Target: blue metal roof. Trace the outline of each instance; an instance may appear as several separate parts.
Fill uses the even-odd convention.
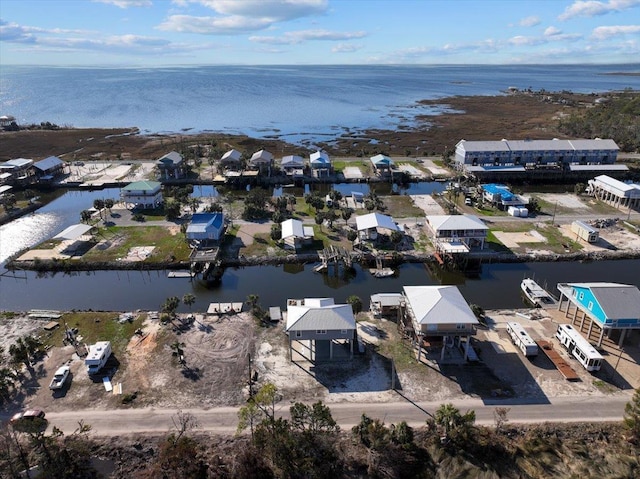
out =
[[[509,201],[517,198],[513,193],[512,194],[506,185],[496,184],[484,184],[480,186],[486,191],[492,194],[500,194],[503,201]]]

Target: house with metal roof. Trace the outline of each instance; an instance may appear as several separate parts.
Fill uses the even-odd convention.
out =
[[[40,181],[49,181],[53,179],[64,171],[65,163],[59,158],[55,156],[50,156],[33,164],[37,176]]]
[[[214,213],[199,213],[193,214],[190,222],[186,230],[186,238],[190,241],[197,241],[201,242],[206,241],[219,241],[224,233],[224,228],[225,224],[224,219],[224,214],[220,212]]]
[[[475,329],[479,322],[466,301],[456,286],[403,286],[403,298],[402,319],[405,326],[413,330],[414,337],[419,347],[419,360],[424,338],[440,338],[444,341],[440,359],[444,359],[445,349],[453,345],[455,339],[466,338],[465,360],[467,359],[469,344],[469,338],[475,334]]]
[[[258,170],[262,173],[270,174],[270,171],[273,164],[274,159],[273,154],[263,149],[254,153],[251,157],[248,162],[250,167]]]
[[[160,178],[167,180],[185,178],[187,169],[184,160],[181,154],[175,151],[171,151],[160,158],[156,162],[156,166],[158,169]]]
[[[640,184],[632,183],[626,183],[610,177],[606,175],[600,175],[588,181],[587,193],[604,202],[616,208],[627,208],[636,209],[640,208]]]
[[[510,190],[506,185],[491,183],[493,184],[481,184],[480,187],[481,188],[484,200],[501,209],[504,210],[511,206],[524,206],[528,204],[529,200],[523,197],[513,193]]]
[[[356,226],[360,239],[367,240],[376,240],[379,233],[384,234],[388,234],[394,231],[401,231],[400,227],[394,221],[392,217],[375,212],[355,217]]]
[[[239,150],[231,149],[223,154],[220,160],[221,165],[225,168],[234,169],[240,169],[242,165],[242,154]]]
[[[523,177],[582,176],[589,173],[609,171],[620,173],[628,171],[626,165],[616,164],[619,148],[612,139],[579,139],[563,140],[559,139],[537,140],[517,140],[473,141],[461,140],[456,145],[454,161],[458,169],[480,178],[498,177],[509,178]]]
[[[394,164],[393,160],[388,156],[382,154],[378,154],[370,158],[371,163],[375,173],[380,176],[384,176],[390,174]]]
[[[356,323],[351,304],[335,304],[334,298],[306,298],[304,299],[291,299],[287,300],[286,323],[285,331],[289,338],[290,357],[293,362],[296,353],[309,360],[316,361],[327,359],[352,358],[356,339]],[[297,345],[294,353],[294,341]]]
[[[560,283],[556,286],[560,292],[560,297],[558,309],[564,312],[566,317],[571,319],[571,324],[576,324],[579,320],[579,329],[582,330],[583,326],[588,323],[587,339],[590,338],[594,326],[600,329],[596,345],[601,346],[605,331],[611,337],[614,333],[619,335],[617,344],[621,347],[626,337],[634,332],[640,331],[640,291],[636,286],[616,283],[602,282],[592,283]]]
[[[426,226],[429,234],[437,249],[447,253],[464,252],[468,252],[475,247],[483,248],[489,229],[481,219],[473,215],[430,215],[426,217]]]
[[[0,173],[9,173],[11,177],[7,178],[6,177],[4,182],[16,185],[23,185],[28,184],[33,181],[34,177],[33,163],[34,163],[32,159],[18,158],[16,159],[12,159],[0,164]]]
[[[325,177],[330,175],[332,166],[329,156],[326,152],[322,151],[317,151],[310,154],[310,159],[309,163],[313,176],[318,177]]]
[[[126,207],[130,209],[138,207],[145,209],[149,208],[152,209],[158,207],[163,201],[163,197],[161,189],[161,183],[156,181],[148,181],[138,181],[130,183],[121,189],[120,196]]]
[[[314,235],[314,231],[312,226],[304,226],[301,220],[293,219],[289,219],[281,222],[281,239],[284,243],[285,247],[289,247],[296,250],[307,244],[309,244],[313,241]]]
[[[288,155],[283,157],[282,158],[280,164],[281,169],[288,175],[293,176],[301,176],[304,174],[305,162],[303,158],[297,155]]]

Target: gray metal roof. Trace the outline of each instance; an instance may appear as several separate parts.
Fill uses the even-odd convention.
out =
[[[490,152],[497,151],[509,151],[509,147],[506,141],[469,141],[463,140],[456,146],[462,146],[466,152],[482,152],[486,151]]]
[[[326,304],[321,306],[313,304],[311,305],[289,305],[287,309],[287,320],[286,331],[306,331],[356,329],[356,323],[351,305],[347,304]]]
[[[404,286],[403,288],[407,301],[416,321],[420,324],[478,324],[478,321],[464,298],[456,286]]]
[[[63,165],[63,161],[59,158],[55,156],[51,156],[44,159],[34,163],[34,167],[42,171],[46,171]]]
[[[566,150],[571,151],[574,149],[572,145],[568,140],[551,139],[549,140],[512,140],[506,141],[511,151],[557,151]]]
[[[573,147],[577,150],[613,150],[617,151],[620,149],[613,139],[598,139],[573,139],[569,140]]]
[[[624,171],[628,171],[628,167],[623,164],[610,164],[588,165],[570,164],[568,168],[572,171],[592,171],[596,172],[601,171],[617,171],[621,172]]]
[[[608,319],[636,319],[640,318],[640,291],[636,286],[623,284],[602,282],[603,283],[570,283],[569,285],[573,287],[582,287],[590,289],[594,295],[600,306],[605,313]]]
[[[445,230],[487,230],[489,229],[481,219],[473,215],[430,215],[426,217],[427,221],[435,231]]]

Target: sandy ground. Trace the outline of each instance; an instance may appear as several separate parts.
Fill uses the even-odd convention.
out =
[[[423,210],[426,216],[431,215],[444,215],[445,211],[444,210],[431,195],[411,195],[411,199],[415,205]]]
[[[343,171],[343,176],[344,174],[345,179],[359,179],[365,177],[359,167],[345,167]]]
[[[452,176],[452,172],[449,170],[441,167],[435,164],[433,160],[426,158],[422,158],[423,166],[427,168],[434,176],[443,177],[441,176],[447,177]]]

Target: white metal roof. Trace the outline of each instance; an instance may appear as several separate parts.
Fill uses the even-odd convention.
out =
[[[295,155],[289,155],[282,157],[281,164],[284,168],[284,166],[304,166],[304,160],[302,157]]]
[[[416,321],[420,324],[478,324],[478,321],[464,298],[456,286],[404,286],[403,290]]]
[[[61,232],[54,236],[54,239],[75,240],[89,231],[94,227],[92,225],[82,224],[75,224],[65,229]]]
[[[304,229],[302,221],[294,219],[288,219],[281,223],[281,239],[291,238],[289,237],[303,238],[305,235]]]
[[[312,165],[319,166],[328,165],[330,164],[330,160],[328,154],[323,151],[316,151],[310,155],[310,162]]]
[[[251,156],[250,161],[251,162],[271,162],[273,159],[273,155],[269,152],[263,149],[256,152]]]
[[[239,161],[242,155],[238,150],[232,149],[228,151],[222,156],[221,160],[228,160]]]
[[[382,228],[387,229],[393,231],[400,231],[398,225],[394,222],[392,217],[378,213],[372,213],[356,217],[356,222],[357,230],[360,231],[372,228]]]
[[[431,215],[426,217],[427,222],[430,224],[434,231],[447,230],[487,230],[489,229],[481,219],[473,215]]]
[[[54,168],[64,164],[64,162],[59,158],[55,156],[50,156],[35,163],[34,162],[34,167],[42,171],[46,171],[52,168]]]

